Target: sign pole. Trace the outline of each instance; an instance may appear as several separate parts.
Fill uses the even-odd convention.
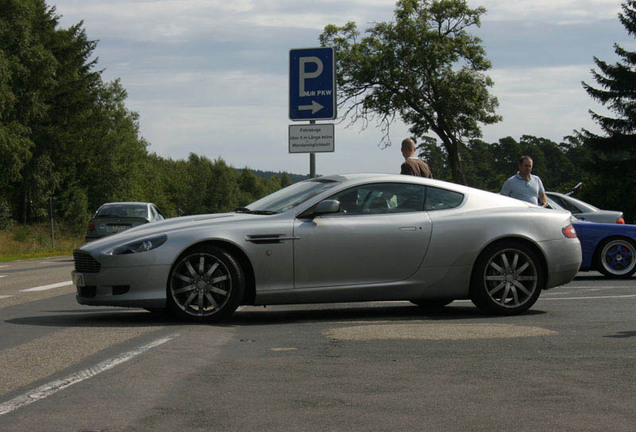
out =
[[[315,152],[310,152],[309,154],[310,160],[309,158],[310,166],[310,178],[315,178],[316,176],[316,156]],[[315,120],[310,120],[310,124],[312,125],[316,123]]]

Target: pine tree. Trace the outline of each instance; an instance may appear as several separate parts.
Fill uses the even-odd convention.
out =
[[[583,85],[588,94],[615,114],[616,118],[603,115],[590,110],[592,118],[602,128],[603,134],[597,134],[584,130],[586,143],[594,153],[593,168],[598,176],[598,183],[593,186],[604,193],[594,194],[600,199],[595,204],[602,206],[621,205],[627,217],[633,221],[636,216],[636,52],[627,50],[615,43],[614,50],[620,61],[612,64],[594,57],[598,71],[592,70],[593,78],[598,84],[598,89],[584,82]],[[619,15],[619,20],[630,36],[636,37],[636,0],[629,0],[622,4],[622,11]]]

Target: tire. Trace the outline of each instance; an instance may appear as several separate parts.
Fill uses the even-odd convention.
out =
[[[217,322],[230,316],[240,304],[245,290],[245,279],[243,271],[235,258],[225,251],[215,247],[205,247],[192,250],[185,253],[178,259],[171,269],[168,281],[167,295],[168,305],[171,310],[178,318],[203,322]]]
[[[595,255],[596,269],[608,278],[621,279],[630,278],[636,271],[636,245],[628,239],[622,238],[612,238],[606,240],[598,247]]]
[[[494,244],[485,249],[476,262],[471,278],[470,297],[473,303],[481,310],[485,312],[500,315],[515,315],[526,311],[535,303],[546,284],[546,272],[536,252],[523,243],[512,240],[508,240]]]
[[[451,299],[438,299],[422,300],[416,299],[414,300],[410,300],[410,302],[422,308],[435,309],[442,308],[447,305],[454,301]]]

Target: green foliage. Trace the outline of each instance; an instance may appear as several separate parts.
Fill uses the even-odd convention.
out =
[[[621,203],[627,217],[632,220],[636,219],[636,136],[636,51],[629,51],[615,43],[614,49],[619,59],[618,63],[612,64],[594,57],[594,61],[598,69],[593,71],[593,76],[599,87],[594,87],[586,83],[582,84],[589,95],[614,113],[615,117],[605,116],[590,110],[592,117],[604,133],[600,135],[583,130],[585,145],[589,147],[593,155],[591,167],[595,173],[591,186],[599,206],[610,206],[614,203]],[[636,1],[630,0],[623,3],[619,19],[631,37],[636,37]]]
[[[584,171],[577,169],[572,160],[577,160],[579,166],[589,164],[589,154],[583,151],[582,144],[573,137],[568,137],[567,142],[558,144],[548,139],[525,135],[518,141],[511,137],[501,139],[496,143],[489,143],[479,140],[471,140],[462,151],[461,156],[464,161],[467,185],[494,192],[499,192],[505,180],[516,173],[518,165],[518,158],[523,155],[532,156],[534,163],[533,173],[541,177],[546,189],[559,192],[566,192],[582,181],[586,185],[591,182],[590,176]],[[451,173],[447,164],[447,159],[441,155],[445,150],[429,137],[425,142],[418,146],[419,156],[428,162],[436,178],[451,181]]]
[[[13,225],[13,222],[11,218],[11,210],[7,201],[0,197],[0,230],[6,229]]]
[[[321,45],[334,47],[336,51],[338,95],[339,105],[346,108],[344,118],[349,117],[352,122],[376,119],[383,127],[385,134],[383,142],[388,145],[389,126],[398,116],[409,126],[414,136],[421,136],[431,131],[439,137],[446,152],[453,180],[465,183],[459,152],[464,141],[481,137],[480,124],[492,124],[501,119],[494,113],[499,101],[487,91],[494,83],[484,72],[492,68],[479,39],[469,34],[468,28],[480,25],[480,18],[486,11],[482,8],[470,9],[465,0],[399,0],[396,5],[394,22],[377,23],[366,30],[367,36],[361,38],[355,23],[350,22],[343,26],[327,25],[320,37]]]

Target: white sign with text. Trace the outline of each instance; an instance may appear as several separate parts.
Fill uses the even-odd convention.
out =
[[[289,153],[304,153],[327,152],[335,152],[334,124],[307,124],[305,125],[289,125]]]

